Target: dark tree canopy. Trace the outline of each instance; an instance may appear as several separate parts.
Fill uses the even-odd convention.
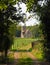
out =
[[[28,11],[33,11],[33,12],[36,12],[39,16],[40,17],[40,21],[41,21],[41,26],[40,26],[42,30],[44,37],[45,42],[44,42],[44,52],[45,52],[45,57],[48,61],[50,61],[50,0],[27,0]],[[41,3],[40,3],[41,2]],[[32,4],[32,5],[31,4]],[[31,6],[30,6],[31,5]]]
[[[12,25],[13,23],[11,20],[12,20],[12,17],[16,11],[16,8],[14,7],[10,4],[8,5],[8,3],[6,1],[0,1],[1,4],[1,6],[0,6],[0,51],[5,51],[5,56],[7,56],[7,52],[11,45],[12,45],[13,42],[13,35],[15,35],[13,34],[12,36],[11,33],[9,31],[10,30],[10,25]],[[2,5],[2,3],[4,4]],[[7,4],[7,7],[6,7]],[[3,6],[3,5],[5,5]],[[6,4],[5,4],[6,3]],[[4,7],[5,6],[5,7]],[[3,8],[2,8],[3,7]]]
[[[16,23],[24,17],[22,16],[18,16],[15,14],[17,11],[16,7],[14,7],[14,5],[16,2],[16,0],[1,0],[0,3],[0,51],[4,51],[5,52],[5,56],[7,56],[8,49],[10,48],[13,43],[13,39],[15,34],[16,27]],[[18,13],[18,15],[19,15],[19,14]]]

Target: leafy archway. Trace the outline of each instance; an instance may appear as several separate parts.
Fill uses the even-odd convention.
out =
[[[27,2],[28,11],[36,12],[37,14],[38,15],[39,15],[41,22],[40,29],[41,27],[44,37],[44,49],[45,57],[47,61],[50,61],[50,0],[27,0],[26,4]]]

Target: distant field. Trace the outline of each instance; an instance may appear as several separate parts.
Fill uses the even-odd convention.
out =
[[[31,42],[34,40],[31,38],[15,38],[14,40],[14,44],[12,45],[11,50],[29,50],[27,49],[31,48]]]

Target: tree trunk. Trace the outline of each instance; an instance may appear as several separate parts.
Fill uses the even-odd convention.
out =
[[[5,58],[7,58],[7,53],[8,51],[6,49],[5,54]]]

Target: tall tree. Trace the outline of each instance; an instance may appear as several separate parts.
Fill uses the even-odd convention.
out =
[[[41,22],[41,28],[44,35],[44,41],[45,39],[44,46],[45,57],[47,61],[50,61],[50,0],[27,0],[26,4],[27,2],[28,11],[32,11],[35,12],[39,15]]]
[[[22,16],[18,16],[15,14],[17,11],[16,7],[14,7],[14,3],[15,5],[17,0],[1,0],[0,3],[0,51],[4,51],[5,53],[5,57],[7,57],[7,54],[8,50],[13,43],[13,39],[16,25],[16,21],[17,22],[22,19]]]
[[[48,0],[46,4],[47,5],[45,5],[40,9],[42,10],[40,20],[41,18],[42,23],[41,21],[42,27],[42,29],[44,36],[45,41],[44,46],[45,57],[49,62],[50,60],[50,10],[49,12],[50,8],[50,1]]]
[[[0,51],[5,51],[5,57],[7,57],[7,52],[10,47],[12,43],[11,43],[13,40],[12,41],[13,37],[10,33],[9,31],[10,29],[9,30],[10,26],[10,25],[14,24],[13,23],[11,20],[13,15],[16,11],[16,8],[12,6],[12,4],[13,0],[10,1],[10,0],[9,1],[7,0],[6,1],[4,0],[5,1],[1,0],[0,3],[1,7],[0,5]]]

